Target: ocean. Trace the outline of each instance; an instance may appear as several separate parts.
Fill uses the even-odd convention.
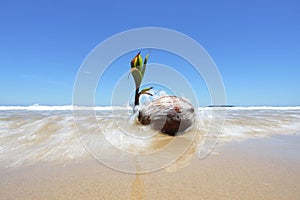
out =
[[[150,159],[153,165],[145,167],[146,170],[151,170],[165,164],[175,158],[192,145],[194,149],[193,153],[198,153],[205,143],[205,138],[213,138],[208,148],[213,148],[215,141],[221,142],[245,140],[249,138],[265,138],[275,135],[295,135],[300,134],[300,107],[256,107],[198,108],[196,122],[186,133],[174,138],[153,130],[148,126],[138,125],[131,115],[131,108],[125,107],[96,107],[87,112],[83,108],[74,114],[72,106],[44,106],[34,105],[32,106],[0,106],[0,164],[8,168],[13,167],[32,165],[37,163],[48,162],[61,163],[93,157],[102,161],[109,166],[119,166],[120,160],[124,161],[134,159],[131,155],[141,155],[141,160]],[[124,172],[132,167],[127,166]],[[218,126],[218,130],[213,129]],[[156,157],[151,157],[152,153]],[[166,163],[161,163],[162,159]]]

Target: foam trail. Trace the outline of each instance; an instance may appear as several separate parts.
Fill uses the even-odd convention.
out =
[[[96,148],[101,147],[101,141],[97,140],[98,134],[105,134],[112,144],[127,151],[142,152],[156,150],[158,141],[165,140],[166,136],[162,135],[146,126],[140,126],[136,124],[134,119],[136,116],[130,118],[133,109],[129,107],[98,107],[94,116],[86,115],[79,116],[82,124],[81,135],[78,135],[74,121],[72,106],[53,106],[43,107],[36,105],[34,106],[16,106],[12,107],[0,106],[0,162],[7,166],[16,166],[41,162],[66,162],[64,161],[91,157],[82,143],[81,137],[88,143]],[[236,140],[258,137],[266,137],[277,134],[300,134],[300,111],[299,107],[251,107],[239,108],[226,108],[226,115],[223,132],[218,135],[219,141]],[[197,115],[197,122],[191,131],[196,129],[198,134],[209,137],[212,119],[220,117],[222,111],[217,108],[199,108]],[[145,140],[139,140],[132,138],[130,134],[145,138]],[[98,124],[93,124],[93,118],[96,118]],[[123,134],[124,130],[128,132]]]

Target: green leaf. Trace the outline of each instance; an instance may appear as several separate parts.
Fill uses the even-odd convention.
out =
[[[153,89],[153,87],[149,87],[147,88],[146,88],[142,90],[141,91],[140,93],[142,94],[152,89]]]
[[[141,95],[142,94],[146,94],[152,96],[154,96],[152,94],[148,92],[150,90],[154,88],[152,87],[148,87],[150,88],[146,88],[140,91],[142,92],[138,93]]]
[[[141,55],[139,54],[137,58],[136,68],[141,72],[142,70],[142,66],[143,60]]]
[[[140,51],[131,61],[131,68],[136,68],[138,63],[138,58],[140,55]]]
[[[140,71],[136,68],[132,68],[131,71],[131,73],[133,77],[135,82],[136,88],[139,88],[141,84],[142,79],[142,75]]]
[[[145,58],[142,70],[141,69],[142,78],[144,76],[146,68],[147,60],[148,62],[149,53],[148,53]]]

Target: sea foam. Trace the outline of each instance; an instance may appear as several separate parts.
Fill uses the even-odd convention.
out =
[[[49,106],[33,105],[31,106],[0,106],[0,163],[4,163],[7,166],[17,166],[27,164],[31,164],[42,161],[60,161],[64,162],[70,160],[90,157],[89,151],[85,148],[88,146],[97,149],[105,150],[106,145],[112,145],[127,152],[138,153],[144,153],[148,151],[157,151],[157,141],[166,141],[170,139],[156,131],[151,130],[148,126],[142,126],[135,122],[131,117],[132,108],[128,107],[101,107],[89,108],[89,115],[82,114],[74,115],[73,111],[73,106]],[[278,134],[300,134],[300,107],[235,107],[225,108],[208,107],[197,109],[197,123],[185,135],[193,134],[200,135],[204,137],[212,137],[211,131],[214,126],[213,121],[220,122],[221,131],[212,135],[218,138],[219,142],[261,137],[267,137]],[[102,133],[106,137],[105,143],[98,138]]]

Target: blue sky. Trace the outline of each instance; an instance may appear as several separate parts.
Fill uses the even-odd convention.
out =
[[[297,0],[263,1],[183,1],[179,4],[174,1],[49,1],[13,1],[5,0],[0,2],[0,25],[1,29],[0,46],[0,105],[24,105],[37,104],[56,105],[71,104],[72,100],[73,85],[78,69],[85,58],[94,47],[112,35],[133,28],[152,26],[170,28],[181,32],[193,38],[205,48],[217,65],[224,81],[227,95],[227,104],[240,105],[300,105],[300,15],[300,4]],[[97,104],[102,105],[108,104],[108,95],[97,99]],[[210,104],[204,96],[204,104]]]

